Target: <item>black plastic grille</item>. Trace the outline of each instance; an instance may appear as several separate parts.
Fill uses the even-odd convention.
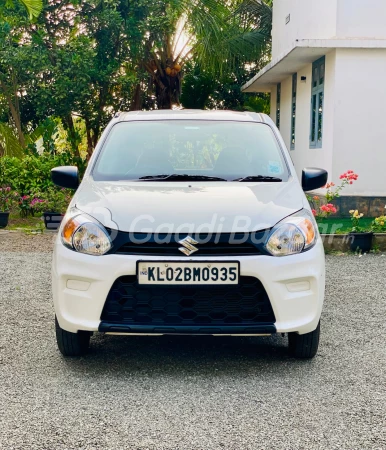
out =
[[[109,293],[100,320],[115,324],[154,325],[250,325],[265,323],[275,323],[275,317],[267,293],[259,280],[253,277],[240,276],[240,284],[236,286],[216,286],[212,287],[200,286],[138,286],[136,276],[124,276],[115,281]]]
[[[206,256],[227,255],[231,256],[242,255],[257,255],[264,253],[263,247],[267,230],[258,232],[245,234],[241,233],[232,234],[228,233],[223,233],[218,235],[194,234],[192,236],[198,243],[196,246],[198,249],[196,256]],[[178,249],[182,246],[178,241],[186,237],[184,234],[178,235],[155,234],[149,235],[141,233],[130,233],[120,232],[114,239],[114,245],[110,253],[133,255],[145,255],[180,256],[183,254]]]
[[[182,245],[177,243],[161,244],[157,244],[153,243],[143,244],[126,243],[116,252],[119,254],[146,255],[182,256],[182,253],[178,250]],[[247,243],[241,244],[213,244],[209,243],[199,245],[199,251],[197,255],[202,256],[231,255],[233,256],[238,255],[255,255],[260,253],[258,249],[252,244]]]

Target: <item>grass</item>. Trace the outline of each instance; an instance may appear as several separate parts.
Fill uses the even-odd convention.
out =
[[[323,219],[317,219],[319,229],[322,234],[345,234],[351,231],[352,226],[350,218],[344,218],[330,217]],[[374,218],[362,218],[360,222],[361,226],[366,229],[369,229]]]
[[[44,228],[44,223],[41,216],[23,218],[17,213],[11,213],[9,218],[9,222],[6,228],[8,230],[13,230],[34,231],[42,231]]]

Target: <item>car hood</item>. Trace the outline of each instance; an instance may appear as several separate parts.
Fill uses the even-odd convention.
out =
[[[270,182],[266,183],[210,182],[203,183],[173,182],[96,182],[90,177],[86,177],[74,197],[72,205],[96,218],[106,227],[128,232],[164,233],[251,232],[270,228],[285,217],[294,213],[303,208],[304,195],[298,181],[292,177],[289,182],[277,183]]]

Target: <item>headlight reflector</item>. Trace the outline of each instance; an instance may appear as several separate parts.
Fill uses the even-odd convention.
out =
[[[274,256],[285,256],[299,253],[314,246],[317,238],[317,230],[315,222],[311,214],[307,210],[303,210],[295,214],[286,218],[275,226],[272,230],[269,236],[266,244],[266,248],[269,253]]]
[[[67,247],[78,252],[98,256],[103,255],[111,249],[111,239],[102,224],[92,217],[82,213],[78,215],[70,217],[62,228],[61,236],[63,244]]]

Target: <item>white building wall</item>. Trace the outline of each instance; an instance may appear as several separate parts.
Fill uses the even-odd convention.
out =
[[[335,126],[333,143],[334,153],[333,174],[335,178],[348,169],[353,170],[359,174],[359,180],[344,192],[351,195],[384,196],[386,192],[386,103],[385,88],[386,66],[386,49],[381,50],[369,49],[362,50],[352,49],[336,49],[335,96],[335,107],[334,120]]]
[[[328,39],[336,36],[337,14],[337,4],[338,0],[275,0],[273,4],[272,54],[272,59],[274,59],[284,52],[298,39]],[[286,25],[286,17],[290,14],[290,22]],[[370,2],[375,1],[379,0],[370,0]],[[363,3],[367,4],[368,0]]]
[[[281,82],[281,106],[280,131],[286,145],[289,150],[290,146],[291,121],[291,107],[292,85],[292,77],[289,77]]]
[[[276,89],[275,89],[271,91],[270,98],[270,116],[271,118],[274,122],[276,125],[276,105],[277,93]]]
[[[326,66],[324,100],[323,135],[322,148],[310,148],[311,94],[312,72],[312,63],[306,66],[297,73],[297,90],[296,113],[295,136],[295,150],[289,150],[299,178],[304,167],[318,167],[326,169],[329,173],[333,172],[332,162],[333,158],[334,112],[335,70],[335,63],[336,53],[333,51],[326,55]],[[292,75],[282,82],[281,109],[281,123],[280,130],[288,149],[290,149],[291,131],[292,84]],[[275,121],[276,101],[276,89],[272,96],[274,99],[271,117]],[[301,81],[302,76],[306,77],[306,81]]]
[[[337,28],[336,35],[340,38],[361,38],[386,39],[386,0],[338,0],[337,19]],[[286,1],[281,0],[282,3],[286,3]]]

